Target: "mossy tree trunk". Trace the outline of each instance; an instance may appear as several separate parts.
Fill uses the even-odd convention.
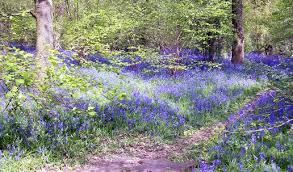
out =
[[[232,22],[234,29],[234,40],[232,50],[232,60],[231,58],[232,63],[236,64],[239,63],[243,63],[244,57],[244,38],[243,19],[243,0],[232,0],[232,12],[233,16],[232,18]]]
[[[53,39],[53,4],[52,0],[35,0],[35,12],[33,13],[35,18],[36,18],[36,30],[37,34],[36,51],[36,62],[39,68],[38,77],[39,81],[40,80],[44,79],[46,70],[49,64],[48,58],[50,49],[52,49],[54,40]]]

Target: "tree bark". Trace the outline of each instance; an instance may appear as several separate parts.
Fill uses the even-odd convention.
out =
[[[39,68],[38,77],[40,80],[44,79],[45,75],[45,71],[49,64],[48,58],[50,49],[53,49],[53,41],[54,43],[53,34],[53,5],[52,0],[35,0],[35,10],[34,14],[36,19],[37,30],[36,55],[36,62]]]
[[[232,63],[236,64],[239,63],[243,63],[244,57],[244,38],[243,19],[243,1],[241,0],[232,0],[232,12],[233,16],[232,18],[232,22],[234,29],[234,40],[232,48],[232,60],[231,58]]]
[[[214,38],[212,33],[210,32],[208,32],[207,36],[208,34],[208,61],[213,62],[214,62],[215,57],[216,55],[216,46],[215,48],[216,39]]]

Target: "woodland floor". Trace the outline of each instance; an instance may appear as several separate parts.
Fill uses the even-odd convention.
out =
[[[184,158],[187,152],[191,149],[193,145],[206,141],[224,132],[226,126],[234,122],[244,115],[248,115],[248,112],[254,109],[257,101],[262,95],[273,91],[262,91],[255,98],[240,109],[233,118],[230,118],[225,121],[216,123],[207,127],[204,127],[190,132],[183,137],[176,139],[169,143],[158,143],[153,139],[140,135],[122,134],[118,137],[116,137],[116,141],[110,140],[104,140],[103,144],[107,145],[115,143],[118,147],[118,149],[112,150],[105,150],[100,155],[90,155],[85,165],[78,167],[71,168],[67,167],[62,170],[44,169],[40,171],[55,171],[78,172],[90,171],[95,172],[125,172],[129,171],[142,172],[154,172],[177,171],[192,171],[193,168],[197,168],[193,160],[188,160],[188,158]],[[178,161],[171,161],[172,157],[178,157],[183,158]],[[134,138],[131,143],[127,143],[127,139],[129,136]],[[239,115],[241,110],[241,116]]]

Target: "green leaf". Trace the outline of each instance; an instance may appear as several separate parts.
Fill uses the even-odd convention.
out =
[[[96,115],[96,112],[92,111],[87,113],[89,114],[87,115],[94,116]]]
[[[23,79],[16,79],[16,85],[20,85],[25,83],[25,80]]]

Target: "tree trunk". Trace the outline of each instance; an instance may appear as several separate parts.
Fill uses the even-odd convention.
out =
[[[215,55],[216,51],[216,46],[215,48],[216,39],[214,38],[212,33],[211,32],[207,32],[209,33],[207,34],[209,38],[208,39],[208,61],[213,62],[214,62],[214,61],[216,54]]]
[[[37,29],[36,56],[36,61],[39,68],[38,77],[40,80],[44,79],[45,75],[45,71],[49,64],[48,60],[49,50],[54,48],[53,47],[53,41],[54,43],[53,34],[53,5],[52,0],[35,0],[35,13],[34,13],[36,20]]]
[[[232,60],[231,58],[232,63],[236,64],[237,63],[243,63],[244,57],[244,38],[243,19],[243,4],[242,0],[232,0],[232,13],[233,15],[232,22],[234,29],[234,40],[232,50]]]

